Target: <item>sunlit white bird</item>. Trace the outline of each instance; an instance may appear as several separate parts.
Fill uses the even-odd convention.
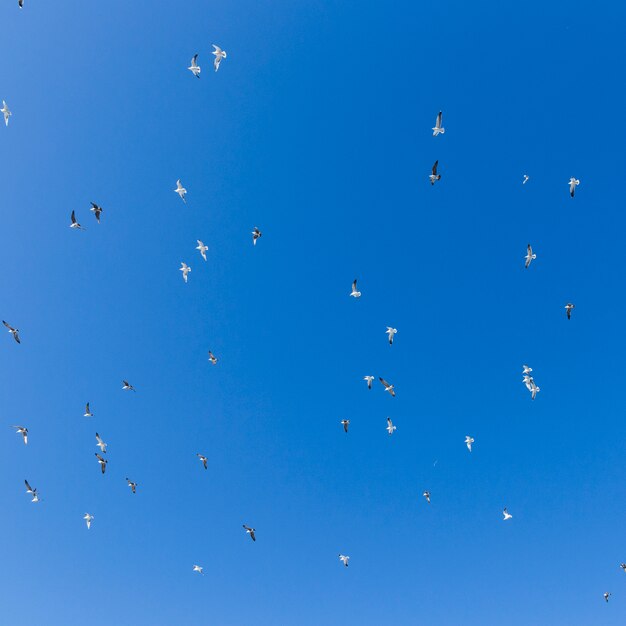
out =
[[[94,213],[95,216],[98,223],[100,223],[100,216],[103,211],[103,208],[97,204],[93,202],[90,202],[91,206],[90,211]]]
[[[178,179],[176,183],[176,187],[174,190],[180,197],[186,204],[186,198],[185,198],[187,191],[182,185],[180,179]]]
[[[536,384],[532,378],[531,377],[530,386],[531,398],[533,401],[536,397],[537,393],[539,393],[540,389]]]
[[[572,311],[575,307],[575,305],[571,303],[567,303],[564,308],[566,309],[567,318],[568,320],[571,319],[571,315]]]
[[[124,380],[123,381],[123,390],[130,390],[134,392],[136,391],[135,389],[128,381]]]
[[[350,425],[350,420],[346,419],[342,419],[340,423],[342,424],[344,431],[344,432],[348,433],[349,423]]]
[[[195,249],[199,250],[202,257],[207,262],[207,258],[206,253],[208,249],[208,246],[204,245],[204,244],[201,240],[197,240],[198,245]]]
[[[527,184],[525,183],[529,180],[529,176],[525,174],[523,176],[523,180],[522,184]]]
[[[427,491],[424,491],[422,495],[426,500],[429,505],[430,503],[430,496],[431,496],[430,492],[426,490]]]
[[[76,219],[75,215],[75,211],[73,210],[71,214],[71,221],[70,228],[81,230],[86,230],[85,228],[80,225]]]
[[[363,381],[364,379],[367,383],[368,389],[372,390],[372,381],[373,381],[375,377],[370,375],[366,375],[368,376],[364,376]]]
[[[84,416],[85,417],[93,417],[93,414],[90,409],[90,403],[88,402],[87,401]]]
[[[97,432],[95,436],[96,437],[97,443],[97,447],[99,447],[102,453],[106,453],[107,444],[101,438]]]
[[[338,556],[340,561],[342,562],[345,567],[348,567],[348,564],[350,557],[346,555],[339,554]]]
[[[570,196],[573,198],[575,194],[575,188],[580,184],[580,180],[577,179],[573,177],[571,177],[568,184],[569,184]]]
[[[94,516],[88,513],[85,513],[84,517],[83,515],[83,518],[86,522],[87,528],[90,529],[91,523],[94,518]]]
[[[22,342],[21,341],[19,335],[19,331],[18,329],[13,327],[5,321],[3,319],[3,325],[7,328],[9,333],[11,333],[14,339],[18,344]]]
[[[216,73],[219,68],[221,61],[227,57],[227,53],[218,46],[212,43],[214,50],[212,53],[215,57],[214,62],[214,67]]]
[[[39,496],[36,488],[32,488],[26,479],[25,480],[26,492],[32,495],[33,496],[31,501],[34,502],[38,502],[39,500]]]
[[[626,572],[626,563],[621,563],[620,566],[621,569],[625,572]]]
[[[131,490],[133,494],[136,494],[136,489],[138,485],[138,484],[126,478],[127,483]]]
[[[209,361],[212,363],[210,364],[216,365],[218,361],[218,359],[209,349],[208,357],[209,355]]]
[[[503,520],[505,521],[511,519],[512,519],[513,516],[512,515],[508,513],[507,508],[505,507],[502,512],[503,514]]]
[[[28,428],[27,428],[23,426],[11,426],[16,430],[16,434],[18,434],[22,435],[25,446],[28,442]]]
[[[611,595],[611,593],[609,592],[605,592],[603,595],[604,599],[608,604],[609,598]]]
[[[433,132],[433,136],[437,136],[440,134],[444,134],[446,129],[442,127],[442,111],[440,111],[437,116],[436,121],[435,127],[432,128]]]
[[[361,296],[361,292],[357,290],[357,279],[354,279],[354,280],[352,284],[352,289],[350,295],[352,297],[356,298],[360,298]]]
[[[392,423],[392,421],[388,416],[387,418],[387,424],[386,431],[387,429],[389,435],[392,435],[395,430],[396,430],[396,426]]]
[[[391,327],[387,327],[386,334],[388,334],[388,340],[390,345],[392,345],[393,344],[394,336],[397,332],[397,329]]]
[[[431,175],[429,175],[429,179],[431,183],[431,185],[434,185],[437,180],[438,182],[441,178],[441,176],[442,175],[438,174],[438,160],[433,164]]]
[[[102,474],[104,474],[106,470],[106,466],[108,462],[107,459],[105,459],[97,453],[94,454],[97,458],[98,462],[100,465]]]
[[[243,528],[245,529],[247,534],[249,534],[252,540],[256,542],[255,529],[250,527],[245,524],[243,524]]]
[[[256,245],[257,241],[262,235],[262,233],[259,228],[255,226],[253,230],[251,233],[253,237],[253,245]]]
[[[179,271],[181,271],[184,282],[187,283],[188,281],[188,275],[192,270],[192,268],[185,263],[181,261],[181,268],[179,268]]]
[[[205,470],[207,469],[208,458],[205,456],[198,453],[196,455],[202,463]]]
[[[532,377],[526,374],[523,378],[523,381],[528,390],[531,391],[532,389],[532,383],[534,382]]]
[[[3,102],[3,107],[0,111],[1,112],[2,112],[4,116],[5,126],[8,126],[9,120],[9,118],[12,114],[7,105],[5,101],[3,99],[2,104]]]
[[[385,391],[389,392],[393,398],[394,396],[395,398],[395,391],[394,386],[390,384],[381,377],[379,377],[379,380],[384,387],[385,387]]]
[[[201,68],[197,63],[198,54],[195,54],[191,61],[191,65],[187,68],[198,78],[200,78]]]
[[[530,374],[530,372],[534,371],[528,365],[524,364],[523,367],[523,374],[526,375]]]
[[[193,571],[196,572],[201,573],[199,574],[204,575],[203,572],[203,568],[200,566],[196,564],[194,564],[193,567]]]
[[[465,438],[465,443],[469,451],[472,452],[472,444],[473,444],[475,440],[470,436],[468,434]]]
[[[527,255],[523,258],[525,258],[525,268],[527,268],[530,266],[531,262],[537,258],[537,255],[533,252],[531,244],[527,244]]]

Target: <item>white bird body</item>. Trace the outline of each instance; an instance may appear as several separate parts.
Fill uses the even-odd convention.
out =
[[[392,397],[395,397],[395,387],[386,381],[381,377],[379,377],[379,380],[384,387],[385,387],[385,391],[389,392]]]
[[[128,381],[124,380],[123,383],[123,390],[130,390],[134,392],[136,391],[135,389]]]
[[[530,372],[534,371],[529,366],[524,364],[523,367],[523,374],[526,375],[530,374]]]
[[[86,522],[87,528],[90,529],[91,523],[94,518],[94,516],[86,512],[83,518]]]
[[[182,272],[183,279],[186,284],[188,280],[188,275],[192,270],[192,268],[185,263],[181,261],[181,268],[178,270]]]
[[[28,441],[28,428],[21,426],[14,426],[12,427],[16,429],[16,434],[21,434],[23,438],[24,444],[27,445]]]
[[[571,315],[572,311],[575,307],[575,305],[571,303],[567,303],[564,308],[566,309],[567,318],[568,320],[571,319]]]
[[[429,505],[430,503],[430,495],[431,495],[429,491],[424,491],[422,495],[426,500]]]
[[[214,50],[212,53],[215,57],[214,62],[214,67],[216,73],[219,68],[221,61],[227,57],[227,53],[218,46],[212,43]]]
[[[253,245],[257,246],[256,245],[257,241],[262,235],[262,233],[259,228],[255,226],[253,230],[251,233],[253,237]]]
[[[364,379],[367,383],[368,389],[372,390],[372,381],[373,381],[375,377],[370,375],[366,375],[368,376],[364,376],[363,381]]]
[[[5,321],[3,319],[3,325],[7,328],[9,333],[13,336],[14,339],[18,344],[22,342],[21,341],[19,335],[19,329],[13,327]]]
[[[438,172],[438,160],[433,164],[431,175],[429,175],[429,178],[431,185],[434,185],[436,181],[440,180],[441,176]]]
[[[75,215],[75,211],[73,210],[71,214],[71,221],[70,228],[76,229],[79,230],[87,230],[79,224],[76,219]]]
[[[8,107],[7,103],[3,100],[2,103],[3,103],[3,107],[0,111],[2,113],[3,113],[5,124],[8,128],[9,120],[9,118],[12,114]]]
[[[176,183],[176,187],[174,190],[180,197],[183,201],[184,202],[186,203],[186,198],[185,198],[187,191],[182,185],[180,179],[178,179]]]
[[[255,529],[250,527],[245,524],[243,524],[243,528],[245,529],[247,534],[250,535],[251,539],[256,542]]]
[[[93,417],[93,414],[90,409],[90,403],[88,402],[87,401],[84,416],[85,417]]]
[[[531,262],[537,258],[537,256],[533,251],[531,244],[527,244],[527,255],[523,258],[525,258],[525,268],[527,268],[530,266]]]
[[[195,249],[199,250],[201,255],[205,262],[206,261],[207,261],[206,253],[208,249],[208,246],[204,245],[204,244],[201,240],[197,240],[198,245]]]
[[[339,559],[343,564],[346,567],[348,567],[348,564],[350,557],[346,555],[339,554]]]
[[[472,436],[467,435],[465,438],[465,443],[469,451],[472,452],[472,445],[474,442],[474,438],[470,437]]]
[[[529,176],[525,174],[523,176],[523,180],[522,184],[524,185],[529,180]]]
[[[356,298],[360,298],[361,296],[361,292],[357,290],[357,279],[354,279],[354,280],[352,284],[352,289],[350,295],[352,297]]]
[[[391,327],[387,327],[386,334],[388,334],[388,340],[390,345],[392,345],[393,344],[394,336],[397,332],[397,329]]]
[[[191,65],[187,68],[198,78],[200,78],[201,68],[197,63],[197,60],[198,54],[195,54],[191,61]]]
[[[571,177],[568,184],[569,184],[570,195],[573,199],[575,192],[576,186],[580,185],[580,180],[577,179],[573,177]]]
[[[349,423],[350,425],[350,420],[346,419],[342,419],[340,423],[342,424],[344,431],[344,432],[348,433]]]
[[[197,572],[203,575],[203,569],[201,566],[194,564],[193,567],[193,571],[196,572]]]
[[[386,431],[387,429],[389,435],[392,435],[395,430],[396,430],[396,426],[392,423],[392,421],[388,416],[387,418],[387,424]]]
[[[436,121],[436,125],[432,128],[433,132],[433,136],[437,136],[440,134],[444,134],[446,129],[442,127],[442,112],[440,111],[437,116]]]
[[[506,520],[512,519],[513,516],[509,513],[508,514],[507,508],[504,508],[503,511],[503,521],[508,521]]]
[[[102,453],[106,453],[107,444],[102,440],[98,433],[96,433],[95,438],[96,436],[97,443],[97,447],[99,447]]]

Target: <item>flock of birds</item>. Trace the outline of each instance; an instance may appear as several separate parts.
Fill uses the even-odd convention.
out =
[[[96,431],[96,446],[101,452],[94,452],[103,476],[106,472],[108,460],[105,456],[107,445]],[[540,390],[531,374],[532,370],[528,365],[523,365],[523,381],[534,401]],[[213,66],[216,73],[219,69],[222,61],[227,58],[227,52],[213,43]],[[443,123],[443,114],[440,110],[436,117],[435,125],[432,129],[434,137],[445,134]],[[41,501],[40,492],[25,479],[26,493],[31,496],[31,502],[36,503]],[[439,161],[435,160],[428,178],[432,186],[443,177],[438,171]],[[529,242],[524,260],[526,270],[538,258]],[[201,68],[198,64],[198,54],[194,54],[188,69],[196,78],[200,78]],[[20,425],[14,425],[15,432],[22,437],[24,445],[28,444],[28,427]],[[185,204],[187,191],[178,178],[174,191]],[[91,210],[98,224],[100,224],[103,207],[91,201]],[[17,344],[21,343],[18,329],[3,321],[4,325]],[[82,231],[87,230],[76,219],[75,211],[71,211],[70,228]],[[396,394],[395,386],[379,376],[380,383],[393,398]],[[570,197],[574,198],[576,189],[581,181],[572,176],[568,183]],[[188,283],[188,276],[192,269],[187,263],[181,261],[180,269],[184,282]],[[12,113],[4,99],[1,112],[7,127]],[[206,263],[208,247],[201,240],[197,240],[197,248],[202,258]],[[357,279],[354,279],[349,296],[358,299],[363,295],[357,288]],[[252,541],[256,542],[256,529],[243,523],[243,528]],[[397,329],[392,327],[386,327],[389,345],[393,345]],[[254,246],[263,234],[255,225],[251,233]],[[95,516],[87,512],[83,516],[87,529],[90,529]],[[393,435],[397,428],[388,416],[386,429],[389,435]],[[133,495],[137,493],[138,484],[127,477],[126,482]],[[475,440],[470,435],[466,435],[464,442],[470,454]],[[206,471],[208,467],[208,457],[197,452],[197,457]],[[343,566],[348,567],[350,556],[339,553],[338,557]],[[565,305],[567,320],[571,319],[571,315],[575,305],[569,302]],[[127,381],[122,380],[122,390],[136,392],[135,388]],[[513,516],[505,506],[502,511],[504,521],[512,520]],[[365,375],[363,379],[371,391],[374,375]],[[218,359],[209,349],[208,356],[209,362],[213,365],[217,365]],[[340,422],[345,433],[349,432],[350,420],[344,419]],[[84,417],[93,417],[89,402],[86,402]],[[192,571],[204,576],[202,566],[194,563]],[[431,493],[427,489],[422,494],[428,505],[431,503]],[[611,593],[606,591],[603,595],[605,602],[609,601]],[[524,173],[522,183],[526,184],[531,177]],[[620,568],[626,573],[626,563],[621,563]],[[23,9],[23,0],[18,0],[18,7]]]

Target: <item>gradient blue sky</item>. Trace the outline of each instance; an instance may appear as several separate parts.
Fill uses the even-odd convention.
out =
[[[8,128],[0,127],[3,286],[0,316],[21,329],[22,346],[1,334],[0,492],[3,499],[0,623],[15,625],[134,625],[416,624],[445,626],[624,624],[626,613],[626,552],[624,263],[624,49],[626,5],[616,2],[360,2],[305,0],[42,2],[5,0],[0,7],[1,94],[14,113]],[[533,403],[521,381],[521,363],[530,363],[542,391]],[[378,385],[368,392],[361,378],[368,373],[388,378],[398,388],[395,401]],[[94,454],[96,430],[109,445],[107,474],[101,476]],[[229,52],[217,75],[212,70],[212,42]],[[32,505],[22,486],[25,477],[40,490],[43,502]],[[444,110],[445,137],[431,137],[437,110]],[[23,422],[31,431],[27,448],[9,427]],[[196,51],[203,71],[198,81],[185,69]],[[443,179],[432,189],[427,174],[437,158]],[[539,257],[527,272],[522,260],[529,241]],[[189,191],[186,207],[172,191],[179,177]],[[88,210],[91,199],[105,208],[99,227]],[[183,260],[194,268],[186,286],[177,270]],[[194,249],[197,237],[209,245],[207,264]],[[355,276],[364,295],[358,302],[347,296]],[[569,176],[582,179],[574,200],[567,195]],[[88,231],[68,229],[72,208]],[[384,333],[388,324],[400,330],[391,348]],[[241,524],[256,526],[258,539],[253,545]],[[264,235],[255,248],[249,232],[256,224]],[[122,377],[136,385],[137,394],[121,392]],[[140,483],[136,497],[125,486],[126,475]],[[384,431],[387,415],[398,425],[393,438]],[[467,433],[477,440],[471,456],[462,442]],[[562,308],[568,300],[577,305],[569,323]],[[96,516],[90,532],[81,518],[87,510]],[[348,570],[337,561],[339,551],[352,556]],[[221,358],[217,367],[207,364],[209,347]],[[202,470],[195,453],[209,456],[209,471]],[[505,505],[515,517],[505,524],[500,513]],[[204,565],[205,577],[191,573],[193,563]],[[430,508],[420,495],[425,488],[433,494]],[[82,418],[87,399],[96,417]],[[338,422],[352,420],[348,436]]]

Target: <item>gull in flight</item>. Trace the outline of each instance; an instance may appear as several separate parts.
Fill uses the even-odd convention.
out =
[[[575,307],[575,305],[571,303],[569,303],[564,307],[566,310],[567,318],[568,320],[571,319],[571,313],[572,311]]]
[[[18,0],[18,5],[21,10],[23,8],[23,4],[24,0]]]
[[[569,184],[570,195],[573,199],[575,192],[575,188],[580,184],[580,180],[573,177],[571,177],[568,184]]]
[[[339,554],[339,560],[343,563],[345,567],[348,567],[348,564],[350,557],[346,555]]]
[[[523,176],[523,183],[521,184],[527,184],[525,183],[529,180],[529,176],[525,174]]]
[[[255,529],[243,524],[243,528],[245,529],[247,534],[249,534],[252,540],[255,541],[256,541],[255,533]]]
[[[174,191],[179,195],[182,200],[186,203],[185,194],[186,196],[187,191],[182,185],[180,179],[178,179],[176,185],[177,185]]]
[[[531,398],[533,401],[536,397],[536,393],[540,392],[540,389],[536,384],[532,378],[530,378],[529,385],[530,383]]]
[[[523,374],[526,375],[530,374],[530,372],[534,371],[529,366],[524,364],[523,367]]]
[[[361,296],[361,292],[357,290],[357,279],[354,279],[354,280],[352,284],[352,289],[350,295],[352,297],[356,298],[360,298]]]
[[[430,492],[426,490],[427,491],[424,491],[422,495],[426,500],[429,505],[430,503]]]
[[[24,444],[27,445],[28,441],[28,428],[21,426],[11,426],[16,429],[16,434],[21,434],[23,438]]]
[[[524,383],[529,391],[533,390],[532,389],[532,382],[534,382],[531,376],[527,375],[524,375],[523,380]]]
[[[505,521],[511,519],[512,519],[513,516],[512,515],[508,513],[506,506],[503,510],[503,520]]]
[[[227,57],[227,53],[218,46],[212,43],[214,50],[211,54],[215,55],[214,64],[215,72],[217,72],[219,68],[221,61]]]
[[[91,202],[91,206],[90,211],[94,213],[95,216],[98,223],[100,223],[100,216],[103,211],[102,207],[97,204],[93,202]]]
[[[344,419],[340,422],[343,426],[344,432],[348,433],[348,429],[350,422],[349,420],[345,419]]]
[[[388,334],[388,336],[389,344],[392,345],[394,336],[397,332],[397,329],[391,327],[387,327],[386,334]]]
[[[211,364],[216,365],[218,361],[218,358],[214,356],[214,355],[209,349],[209,362],[210,360]]]
[[[531,244],[527,244],[527,254],[525,257],[525,268],[527,268],[530,266],[531,262],[537,258],[537,255],[533,252]]]
[[[397,426],[393,425],[392,421],[388,416],[387,419],[387,425],[386,429],[388,432],[391,436],[396,429],[396,427]]]
[[[435,127],[432,128],[433,132],[433,136],[437,136],[440,134],[444,134],[446,129],[442,127],[442,112],[440,111],[437,116],[436,121]]]
[[[75,215],[75,211],[73,210],[71,214],[71,221],[70,228],[81,230],[87,230],[79,224],[76,219]]]
[[[262,235],[262,233],[259,229],[256,225],[251,233],[253,237],[253,245],[256,245],[257,241]]]
[[[621,563],[620,566],[621,569],[625,572],[626,572],[626,563]]]
[[[373,381],[375,377],[370,375],[366,376],[364,376],[363,381],[364,379],[367,383],[368,389],[372,389],[372,381]]]
[[[94,516],[86,512],[83,518],[86,522],[87,528],[90,529],[91,523],[94,518]]]
[[[198,245],[195,249],[199,250],[202,257],[205,261],[207,261],[206,252],[208,250],[208,246],[204,245],[204,244],[201,240],[197,240]]]
[[[202,463],[206,471],[207,467],[208,458],[198,453],[196,455]]]
[[[2,104],[3,102],[3,107],[0,111],[1,112],[3,113],[4,117],[5,125],[8,126],[9,120],[9,118],[12,114],[7,105],[5,101],[3,99]]]
[[[188,279],[188,275],[192,270],[192,268],[185,263],[181,261],[181,268],[178,269],[184,274],[182,274],[184,282],[187,283]]]
[[[129,487],[130,487],[133,494],[136,494],[137,483],[134,482],[126,478],[127,483]]]
[[[470,436],[468,434],[465,438],[465,443],[469,451],[472,452],[472,444],[473,444],[475,440]]]
[[[191,66],[187,68],[198,78],[200,78],[201,68],[202,67],[198,66],[197,61],[198,54],[195,54],[192,59],[191,62]]]
[[[101,438],[97,432],[95,436],[96,437],[97,443],[97,447],[99,447],[102,453],[106,453],[106,449],[107,445]],[[103,472],[104,474],[104,469]]]
[[[109,462],[97,453],[95,453],[95,455],[101,467],[101,471],[103,475],[104,474],[106,470],[106,464]]]
[[[93,413],[90,410],[90,403],[88,402],[87,401],[84,416],[85,417],[93,417]]]
[[[611,594],[610,592],[605,592],[603,595],[604,599],[608,604],[609,598]]]
[[[134,387],[129,383],[125,380],[123,380],[123,390],[131,390],[135,392],[136,391]]]
[[[19,336],[19,330],[16,328],[14,328],[5,321],[3,321],[4,326],[5,326],[12,335],[15,340],[18,344],[21,343]]]
[[[32,494],[32,502],[39,502],[39,496],[36,488],[32,488],[29,484],[27,480],[25,480],[26,489],[28,494]]]
[[[204,575],[203,573],[203,569],[201,566],[194,564],[193,567],[193,571],[196,572],[201,573],[199,574]]]
[[[437,181],[441,179],[441,175],[437,173],[438,163],[438,159],[434,164],[432,168],[432,172],[429,178],[432,186]]]
[[[394,386],[385,381],[382,377],[379,377],[379,380],[384,387],[385,387],[385,391],[389,392],[393,398],[394,396],[395,398],[395,391]]]

